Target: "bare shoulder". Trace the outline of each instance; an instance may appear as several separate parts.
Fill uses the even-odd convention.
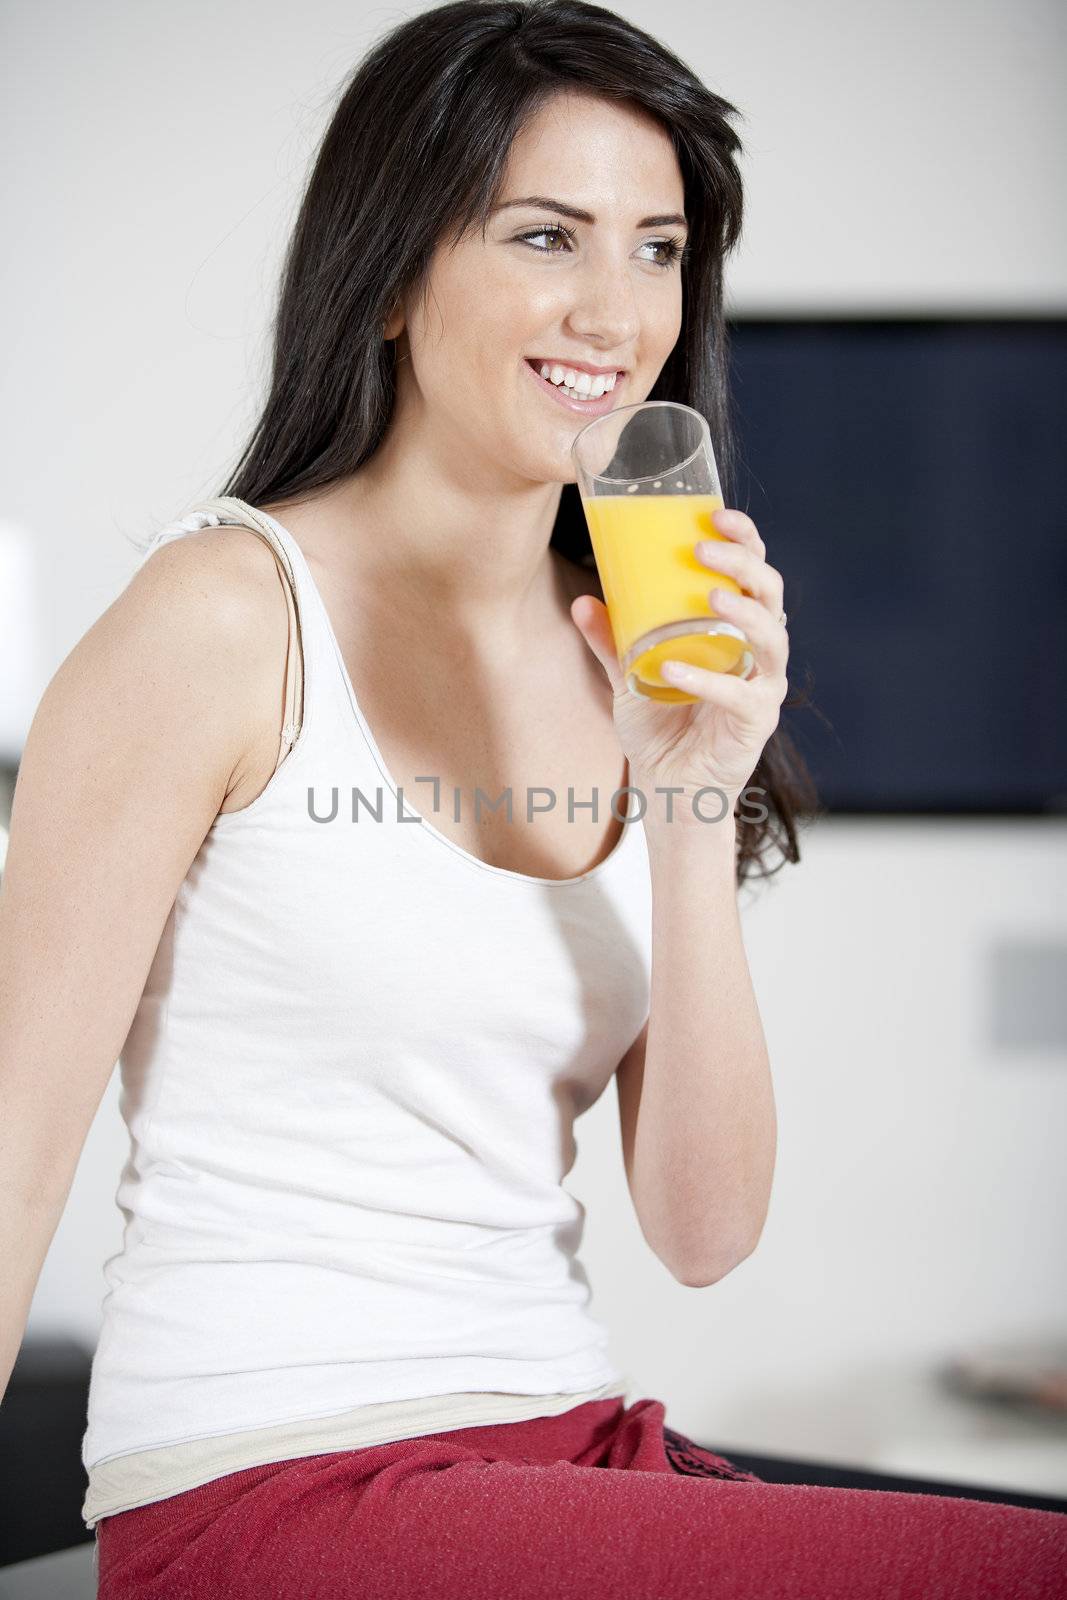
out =
[[[135,575],[161,626],[178,634],[190,626],[201,631],[218,669],[220,692],[226,696],[232,760],[220,811],[239,810],[259,794],[275,769],[282,721],[290,627],[283,580],[274,553],[260,536],[244,526],[207,527],[161,546]]]
[[[27,740],[27,753],[36,758],[46,788],[67,782],[80,761],[83,737],[97,771],[101,756],[117,782],[120,774],[146,804],[142,827],[200,840],[251,764],[278,748],[290,621],[273,552],[251,530],[227,527],[186,534],[155,549],[63,660],[44,691]],[[169,804],[159,803],[162,784]]]
[[[287,638],[287,612],[272,552],[249,530],[213,528],[160,545],[141,565],[118,595],[75,644],[49,683],[50,699],[81,684],[95,693],[120,689],[127,713],[156,709],[161,699],[208,698],[213,705],[225,705],[231,680],[223,679],[222,672],[272,656],[272,634]]]
[[[279,658],[284,666],[289,626],[282,580],[274,554],[262,538],[246,527],[209,527],[166,543],[151,554],[134,575],[119,604],[148,625],[157,650],[180,653],[191,633],[199,648],[208,651],[215,665],[235,674],[226,683],[232,692],[253,694],[263,671],[271,671]]]
[[[162,596],[179,606],[205,607],[214,624],[229,622],[238,629],[262,618],[263,599],[279,589],[275,557],[261,537],[246,527],[220,526],[204,528],[163,544],[146,559],[131,580],[128,591],[135,603],[147,603]]]

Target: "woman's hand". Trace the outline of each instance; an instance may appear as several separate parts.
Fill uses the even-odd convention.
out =
[[[658,701],[631,693],[620,668],[607,609],[595,596],[580,596],[571,604],[572,619],[607,674],[613,688],[615,725],[635,785],[680,786],[688,796],[706,785],[724,790],[733,805],[757,765],[766,743],[778,725],[781,704],[788,691],[787,668],[789,645],[783,613],[783,577],[765,561],[766,548],[752,519],[736,509],[715,512],[715,527],[727,538],[696,546],[696,558],[739,583],[742,595],[711,589],[709,599],[712,612],[737,625],[745,634],[754,659],[747,678],[690,666],[674,674],[663,668],[664,681],[700,698],[694,703]],[[647,803],[653,805],[653,795],[645,790]]]

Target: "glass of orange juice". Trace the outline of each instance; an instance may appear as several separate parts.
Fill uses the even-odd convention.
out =
[[[665,659],[677,659],[710,670],[746,676],[754,660],[743,630],[712,612],[708,596],[714,586],[741,593],[739,583],[699,562],[694,550],[700,540],[724,540],[712,522],[712,513],[724,504],[707,421],[699,412],[676,402],[648,401],[616,409],[584,426],[571,445],[578,484],[621,667],[632,692],[657,700],[694,703],[699,697],[664,682],[658,668]]]

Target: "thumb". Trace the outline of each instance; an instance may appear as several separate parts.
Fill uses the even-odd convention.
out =
[[[608,611],[605,604],[590,594],[577,597],[572,603],[570,610],[572,620],[607,674],[614,694],[629,694],[628,685],[619,663]]]

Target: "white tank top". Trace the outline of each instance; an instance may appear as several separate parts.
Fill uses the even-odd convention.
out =
[[[608,1332],[589,1312],[590,1284],[578,1259],[585,1209],[562,1185],[576,1155],[573,1121],[599,1098],[649,1013],[652,885],[637,793],[599,802],[629,819],[613,852],[587,873],[557,881],[486,865],[432,825],[432,788],[402,802],[363,715],[320,594],[297,542],[276,520],[228,497],[208,502],[155,536],[143,560],[165,541],[219,522],[250,525],[272,545],[290,598],[290,680],[280,760],[262,793],[240,811],[218,815],[177,893],[120,1058],[121,1108],[131,1145],[115,1198],[126,1220],[121,1250],[105,1262],[102,1328],[93,1361],[82,1460],[89,1477],[85,1525],[252,1465],[467,1426],[552,1414],[631,1387],[607,1355]]]

